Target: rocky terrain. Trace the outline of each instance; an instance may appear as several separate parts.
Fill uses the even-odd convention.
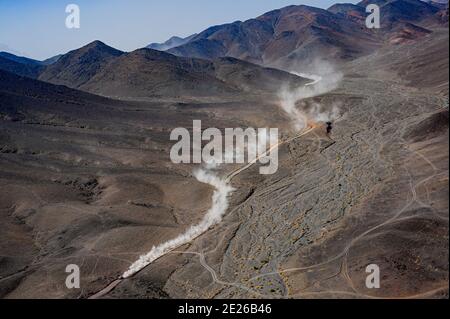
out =
[[[259,177],[256,167],[243,172],[232,181],[238,191],[233,194],[231,209],[222,223],[191,243],[156,261],[134,277],[122,283],[106,297],[246,298],[448,298],[448,92],[440,90],[448,84],[448,58],[439,59],[445,66],[432,78],[421,78],[421,88],[410,84],[409,79],[424,65],[416,66],[403,58],[406,50],[413,62],[437,46],[443,51],[448,50],[448,31],[441,30],[419,45],[404,45],[396,49],[403,54],[394,61],[392,53],[378,53],[345,66],[346,76],[337,90],[316,98],[326,105],[341,101],[346,114],[335,126],[331,139],[326,138],[320,128],[283,146],[279,173],[268,178]],[[368,289],[365,284],[368,264],[377,264],[381,271],[381,289]],[[431,61],[438,56],[428,55]],[[404,70],[409,65],[410,72]]]
[[[154,102],[118,101],[0,71],[1,168],[1,265],[0,293],[2,297],[44,297],[49,298],[87,296],[121,274],[149,245],[156,245],[177,235],[194,223],[198,222],[209,207],[212,190],[210,186],[197,182],[192,176],[193,166],[172,165],[169,156],[172,143],[169,138],[171,130],[177,127],[192,127],[192,121],[200,119],[206,127],[247,127],[256,122],[266,123],[269,117],[280,126],[286,119],[273,101],[252,101],[248,96],[244,102],[259,107],[242,109],[243,104],[236,95],[234,102],[217,102],[160,101]],[[72,293],[65,288],[65,268],[68,263],[79,264],[86,274],[82,279],[85,290]]]
[[[97,41],[52,60],[46,64],[0,55],[0,298],[425,298],[448,298],[448,163],[448,74],[448,23],[443,13],[448,6],[409,0],[375,1],[389,9],[389,30],[376,33],[361,29],[361,5],[337,5],[327,10],[292,5],[253,20],[207,29],[170,53],[146,49],[125,53]],[[124,280],[123,275],[140,256],[186,232],[202,220],[211,207],[215,188],[195,178],[196,165],[180,165],[170,162],[170,132],[177,127],[192,128],[192,120],[202,120],[203,127],[276,127],[280,128],[279,169],[275,175],[259,175],[258,165],[226,165],[214,172],[234,188],[223,219],[186,244],[177,247]],[[307,86],[316,88],[317,94],[294,101],[298,111],[319,107],[325,112],[338,109],[331,134],[327,136],[324,121],[313,121],[310,127],[296,132],[290,116],[283,107],[286,97],[280,92],[304,90]],[[81,270],[81,289],[66,289],[66,265],[77,264]],[[367,265],[378,264],[381,276],[381,289],[366,288]],[[299,66],[290,73],[252,63],[276,65],[293,59]],[[322,54],[331,57],[329,62],[305,63]],[[206,48],[212,55],[197,54],[197,48]],[[319,73],[315,82],[303,73]],[[420,9],[420,17],[406,8]]]

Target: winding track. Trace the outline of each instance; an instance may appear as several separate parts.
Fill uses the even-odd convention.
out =
[[[271,147],[262,154],[258,156],[253,160],[247,164],[229,174],[226,178],[226,184],[231,183],[232,179],[246,170],[253,166],[259,160],[267,156],[271,152],[276,149],[280,147],[304,136],[308,134],[314,130],[314,127],[308,126],[297,135],[286,140],[279,142]],[[123,280],[133,277],[140,272],[145,269],[148,265],[138,271],[127,277],[122,276],[111,283],[103,289],[91,296],[87,299],[97,299],[102,297],[106,295],[117,287]],[[311,78],[308,78],[313,81],[305,86],[312,86],[316,84],[322,80],[322,77],[313,75]],[[203,234],[203,233],[193,238],[191,238],[190,242],[194,240]],[[172,251],[177,248],[183,245],[179,245],[179,246],[172,249]],[[154,260],[157,260],[164,256],[164,255]],[[302,74],[303,77],[308,77],[304,74]],[[167,252],[170,253],[171,251]]]
[[[276,275],[293,272],[310,270],[330,263],[337,260],[342,260],[341,271],[336,275],[342,275],[347,281],[350,287],[354,291],[334,291],[310,292],[305,292],[293,295],[280,296],[286,298],[327,295],[328,294],[333,294],[364,298],[381,299],[375,296],[367,295],[356,290],[348,273],[347,265],[346,261],[350,250],[355,244],[368,235],[381,228],[399,221],[406,210],[415,202],[423,205],[417,197],[416,193],[416,189],[434,177],[448,172],[440,172],[432,162],[421,153],[410,149],[411,153],[427,163],[432,169],[431,175],[420,180],[414,180],[410,177],[410,198],[408,198],[404,206],[397,210],[392,217],[383,222],[364,231],[347,243],[341,252],[327,260],[320,263],[303,267],[297,268],[286,269],[275,272],[258,275],[248,281],[253,281],[265,276]],[[219,285],[238,288],[260,297],[273,298],[273,295],[266,296],[241,283],[235,282],[226,282],[220,279],[214,269],[206,263],[205,253],[200,252],[178,251],[173,250],[168,253],[179,254],[188,254],[198,256],[200,264],[210,273],[214,283]],[[281,142],[273,146],[263,154],[253,161],[237,169],[226,176],[226,182],[229,183],[237,176],[251,167],[262,157],[266,156],[269,152],[281,146],[306,135],[314,131],[314,127],[308,127],[297,135]],[[111,283],[101,291],[91,297],[92,299],[104,297],[125,279],[119,278]],[[430,296],[435,293],[448,289],[448,286],[439,287],[431,291],[427,291],[417,294],[404,297],[404,299],[419,298]],[[379,151],[374,147],[374,152],[380,161],[380,157]]]
[[[341,265],[339,272],[335,276],[342,276],[346,281],[351,291],[331,290],[326,290],[318,292],[303,292],[295,294],[289,294],[277,297],[284,298],[293,298],[297,297],[337,295],[375,299],[409,299],[430,297],[437,293],[448,290],[448,284],[401,297],[395,296],[385,296],[381,297],[366,294],[357,290],[348,272],[347,261],[350,251],[358,242],[384,227],[394,224],[401,221],[414,218],[409,216],[403,217],[410,207],[416,203],[424,207],[430,207],[430,205],[421,201],[418,195],[418,189],[430,180],[436,177],[444,175],[448,175],[448,170],[440,170],[432,161],[419,151],[411,148],[407,142],[401,136],[399,146],[409,152],[411,157],[417,157],[417,160],[425,162],[429,166],[431,170],[428,175],[418,179],[409,174],[409,191],[405,203],[400,207],[393,211],[393,215],[366,229],[362,229],[361,232],[349,240],[344,247],[330,258],[319,263],[297,268],[291,268],[263,274],[248,279],[249,282],[268,276],[301,271],[307,271],[321,267],[334,261],[340,261]],[[214,269],[206,263],[206,255],[211,252],[188,252],[174,251],[171,253],[187,254],[191,254],[199,257],[199,262],[211,275],[213,282],[219,285],[241,289],[250,293],[254,296],[260,297],[273,298],[273,295],[267,296],[260,293],[240,282],[227,282],[220,278]],[[381,153],[387,142],[383,143],[377,144],[367,144],[376,161],[388,162],[393,165],[392,160],[388,158],[384,158]],[[370,112],[375,127],[382,125],[373,112]],[[242,167],[229,175],[228,178],[232,178],[246,169]],[[438,218],[448,221],[448,218],[438,215]],[[370,103],[374,97],[368,96]],[[400,124],[396,121],[392,122],[396,125]],[[303,135],[307,132],[303,132],[299,135]],[[402,128],[400,133],[405,132]]]
[[[305,128],[302,132],[297,135],[286,140],[280,142],[274,145],[265,152],[257,157],[249,163],[234,171],[227,176],[226,181],[228,183],[230,183],[234,177],[235,177],[251,167],[260,159],[268,155],[269,153],[278,148],[293,141],[302,137],[308,134],[314,130],[314,127],[309,127]],[[132,275],[126,278],[122,276],[111,283],[103,289],[88,298],[89,299],[97,299],[101,298],[109,293],[115,289],[120,283],[126,279],[131,278],[145,269],[148,265]],[[197,239],[200,235],[191,239],[191,241]],[[156,259],[157,260],[165,256],[164,255]]]

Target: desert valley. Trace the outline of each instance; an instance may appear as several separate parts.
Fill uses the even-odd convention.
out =
[[[297,4],[278,9],[249,20],[214,26],[184,39],[178,37],[129,52],[120,51],[99,40],[49,60],[39,61],[1,52],[0,61],[0,298],[296,298],[448,298],[449,217],[448,196],[449,137],[448,106],[449,49],[448,2],[409,0],[365,0],[357,4],[336,4],[326,10]],[[202,129],[216,128],[225,135],[226,128],[278,128],[277,139],[270,151],[277,151],[276,173],[260,174],[265,154],[248,163],[234,161],[215,167],[194,162],[173,163],[171,131],[180,127],[195,135],[194,121],[201,121]],[[376,3],[381,9],[381,29],[366,28],[366,5]],[[66,268],[70,263],[80,266],[81,289],[66,288]],[[367,287],[367,266],[378,265],[381,278],[380,290]]]

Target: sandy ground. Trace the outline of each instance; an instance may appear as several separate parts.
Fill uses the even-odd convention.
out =
[[[419,74],[414,65],[405,70],[401,68],[402,54],[390,56],[378,54],[344,66],[345,75],[337,90],[308,100],[329,107],[338,102],[344,116],[335,125],[331,136],[325,136],[323,125],[280,147],[280,168],[274,176],[261,176],[257,164],[239,172],[231,181],[236,190],[230,198],[230,207],[223,221],[190,243],[157,260],[134,276],[117,284],[103,298],[395,298],[448,297],[448,94],[442,83],[417,88],[407,76]],[[88,298],[111,284],[142,254],[185,231],[189,226],[198,223],[211,205],[212,188],[196,181],[192,174],[193,165],[180,166],[171,164],[169,157],[171,127],[191,127],[193,119],[203,119],[206,127],[239,127],[268,125],[282,128],[282,138],[295,137],[286,117],[273,101],[250,100],[232,102],[152,101],[95,105],[85,117],[49,103],[40,108],[25,108],[21,121],[3,117],[1,121],[0,184],[0,296],[6,298]],[[68,290],[65,285],[67,264],[79,264],[81,269],[81,290]],[[377,263],[381,272],[381,289],[366,289],[366,266]],[[417,48],[411,48],[409,54],[416,57]],[[224,176],[238,167],[227,167]]]

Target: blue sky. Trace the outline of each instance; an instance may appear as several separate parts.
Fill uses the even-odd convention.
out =
[[[294,4],[304,4],[319,7],[326,8],[337,2],[351,2],[356,3],[358,1],[318,0],[181,0],[57,0],[0,0],[0,51],[8,51],[38,59],[44,59],[82,46],[94,40],[100,40],[112,46],[122,50],[129,51],[145,46],[152,42],[161,42],[174,35],[185,36],[201,31],[212,25],[225,23],[252,18],[271,10]],[[66,15],[65,6],[71,3],[79,5],[81,13],[81,29],[66,29],[65,24]]]

